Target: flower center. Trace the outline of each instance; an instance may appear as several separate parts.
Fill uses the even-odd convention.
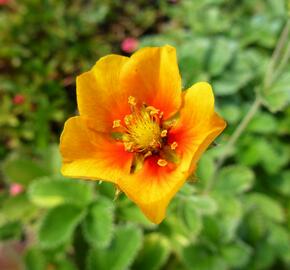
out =
[[[141,151],[145,151],[154,150],[161,147],[161,138],[160,133],[161,133],[159,125],[149,114],[146,110],[142,109],[140,113],[133,113],[131,116],[127,126],[128,130],[128,141],[134,145],[136,150]]]
[[[113,120],[113,128],[117,131],[112,133],[113,138],[123,141],[125,150],[129,152],[135,153],[135,161],[144,161],[144,159],[152,155],[156,155],[159,157],[157,164],[162,167],[166,166],[168,162],[165,158],[163,158],[165,152],[164,149],[168,151],[174,151],[178,144],[175,142],[168,146],[166,145],[167,143],[168,127],[164,128],[162,123],[163,113],[152,106],[148,106],[144,104],[138,107],[135,98],[130,96],[128,100],[131,110],[131,114],[125,116],[123,120]]]

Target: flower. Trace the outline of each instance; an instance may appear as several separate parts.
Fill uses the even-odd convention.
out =
[[[16,94],[13,98],[13,104],[18,105],[20,105],[24,103],[25,101],[25,96],[21,94]]]
[[[24,189],[22,185],[21,184],[13,183],[10,187],[9,192],[11,196],[15,196],[23,192]]]
[[[138,47],[139,43],[137,39],[132,37],[127,37],[129,38],[125,38],[122,42],[121,44],[121,48],[124,52],[128,53],[131,53],[135,51]]]
[[[63,175],[70,177],[109,181],[113,183],[141,208],[144,214],[153,222],[157,224],[164,219],[167,206],[174,195],[194,171],[201,155],[209,145],[222,131],[227,124],[214,112],[214,96],[210,85],[205,82],[198,82],[182,93],[181,80],[178,68],[175,50],[172,46],[141,48],[129,58],[117,55],[109,55],[100,59],[90,71],[84,73],[77,77],[77,99],[80,116],[73,117],[67,120],[60,141],[60,150],[63,158],[62,171]]]
[[[5,5],[9,3],[11,1],[9,0],[0,0],[0,5]]]

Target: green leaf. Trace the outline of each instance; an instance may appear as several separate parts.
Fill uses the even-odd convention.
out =
[[[278,256],[283,260],[284,254],[289,254],[290,252],[290,239],[289,230],[288,230],[282,226],[275,224],[271,224],[271,226],[269,232],[269,236],[267,240],[267,241],[273,248]]]
[[[289,104],[290,100],[290,87],[289,83],[290,79],[290,75],[289,66],[284,73],[279,77],[278,77],[276,81],[270,88],[265,90],[262,94],[263,100],[264,105],[272,112],[274,113],[282,110]]]
[[[290,180],[289,182],[290,176],[290,170],[285,170],[287,171],[283,171],[280,173],[282,174],[276,175],[272,178],[269,179],[270,185],[277,191],[285,196],[290,196]]]
[[[86,217],[83,224],[83,230],[84,236],[87,242],[96,247],[106,247],[109,245],[112,238],[114,225],[113,223],[114,219],[114,206],[113,202],[109,200],[104,197],[99,197],[96,202],[95,202],[90,206]]]
[[[224,243],[232,241],[236,236],[236,232],[239,225],[241,221],[243,214],[243,209],[241,201],[232,194],[228,194],[216,191],[212,195],[215,200],[218,204],[219,211],[215,217],[211,216],[214,223],[217,223],[217,229],[220,235],[220,237],[217,235],[209,228],[210,224],[207,224],[207,230],[209,230],[213,238]]]
[[[216,202],[213,198],[208,195],[195,195],[195,196],[190,197],[191,203],[200,214],[205,215],[213,215],[217,212],[218,208],[218,206]]]
[[[20,223],[18,222],[9,222],[11,223],[7,223],[1,226],[0,227],[0,240],[4,240],[15,239],[19,238],[22,232],[22,227]]]
[[[168,258],[170,253],[170,249],[171,249],[169,241],[164,237],[160,234],[154,233],[153,233],[146,235],[146,236],[144,240],[143,246],[132,268],[134,269],[143,270],[156,270],[160,269],[164,265]]]
[[[211,156],[209,152],[206,152],[201,158],[198,164],[197,171],[197,177],[200,181],[197,182],[199,183],[204,186],[210,180],[213,175],[215,166],[213,157]]]
[[[123,207],[120,207],[119,211],[120,211],[119,215],[121,219],[121,220],[134,222],[134,223],[139,225],[145,228],[151,229],[156,227],[156,225],[149,221],[144,215],[138,207],[136,207],[136,205],[131,204]]]
[[[41,152],[44,159],[44,162],[42,163],[46,164],[46,165],[49,170],[50,174],[55,175],[61,175],[61,157],[59,149],[59,146],[55,144],[53,144],[48,147],[48,148]]]
[[[235,51],[238,45],[234,42],[225,38],[219,38],[215,40],[213,40],[213,47],[210,53],[209,61],[208,64],[208,68],[209,72],[212,76],[216,76],[220,74],[225,68],[232,58]]]
[[[128,269],[137,255],[140,248],[142,244],[142,236],[141,231],[137,228],[133,226],[124,226],[116,228],[115,232],[115,236],[113,240],[110,245],[106,248],[96,248],[91,250],[88,257],[87,266],[87,270],[96,270],[94,269],[103,270],[113,269],[116,270],[121,270]]]
[[[24,259],[25,265],[25,269],[28,270],[46,270],[47,268],[47,264],[46,259],[44,255],[38,247],[33,247],[29,249],[28,249],[25,255]]]
[[[91,183],[83,182],[73,179],[65,179],[61,177],[44,177],[36,180],[30,185],[29,190],[29,197],[32,202],[38,206],[43,207],[54,207],[58,205],[67,203],[76,205],[83,206],[89,203],[92,199],[93,195],[92,190],[92,186],[89,184]]]
[[[15,182],[23,185],[26,186],[33,180],[38,177],[48,175],[48,172],[34,161],[32,160],[19,158],[17,159],[9,159],[4,163],[3,168],[3,172],[6,177],[7,180],[11,183]]]
[[[236,93],[242,88],[246,86],[254,77],[260,73],[263,68],[265,60],[259,52],[254,50],[245,50],[238,53],[234,62],[231,66],[230,69],[225,72],[218,78],[213,82],[213,88],[218,95],[231,95]]]
[[[251,121],[247,128],[247,130],[261,134],[266,134],[275,133],[277,130],[277,124],[278,122],[272,114],[264,112],[260,112],[255,115],[255,116]]]
[[[242,193],[248,190],[252,187],[254,180],[254,175],[253,171],[248,168],[244,166],[238,165],[234,165],[232,166],[224,167],[220,172],[218,176],[217,181],[215,185],[215,190],[217,190],[221,192],[232,194],[237,194]]]
[[[239,242],[232,243],[221,248],[221,252],[222,256],[226,262],[230,269],[242,268],[246,266],[249,260],[252,253],[252,248],[244,242],[238,241]]]
[[[40,245],[44,248],[54,248],[59,246],[69,241],[72,235],[74,230],[84,215],[82,209],[78,208],[74,205],[61,205],[57,207],[50,210],[46,215],[42,221],[41,225],[38,232],[38,237]]]
[[[76,266],[69,260],[64,258],[60,259],[59,259],[55,262],[54,263],[53,267],[55,268],[53,269],[62,270],[77,270]]]
[[[248,195],[247,195],[245,199],[245,203],[244,204],[247,211],[256,211],[258,212],[269,219],[277,222],[281,222],[285,220],[285,217],[283,209],[279,203],[279,202],[268,196],[264,194],[260,193],[252,193]]]
[[[184,223],[188,230],[189,237],[193,238],[197,236],[200,232],[202,228],[202,220],[200,214],[197,209],[193,202],[189,200],[185,200],[183,203],[182,208],[182,215],[184,222]]]
[[[14,197],[9,197],[3,204],[1,211],[3,216],[5,220],[10,221],[15,221],[22,220],[22,222],[25,222],[29,220],[35,213],[37,209],[36,208],[28,199],[25,193],[24,193]]]
[[[221,270],[225,270],[227,269],[226,264],[223,260],[218,254],[214,254],[208,250],[204,247],[194,246],[192,245],[185,248],[184,249],[182,253],[182,260],[187,268],[190,270]]]

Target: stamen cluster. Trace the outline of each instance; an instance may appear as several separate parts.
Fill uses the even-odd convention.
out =
[[[129,107],[130,105],[131,114],[125,116],[123,120],[119,119],[113,121],[113,126],[114,131],[112,134],[114,138],[123,142],[125,150],[135,154],[135,161],[143,162],[148,157],[154,155],[158,157],[157,164],[162,167],[167,166],[168,162],[173,160],[169,157],[176,156],[175,150],[178,145],[176,141],[168,145],[168,139],[167,137],[172,126],[167,124],[163,120],[163,112],[162,112],[154,107],[143,104],[139,105],[134,97],[130,96],[128,99]],[[135,169],[137,164],[133,164]]]

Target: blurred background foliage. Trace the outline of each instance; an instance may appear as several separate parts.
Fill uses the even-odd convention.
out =
[[[0,0],[0,158],[1,162],[0,191],[0,270],[26,269],[31,270],[121,270],[125,269],[148,270],[175,270],[179,269],[210,270],[242,269],[253,270],[273,269],[285,270],[290,269],[290,116],[290,66],[286,59],[277,62],[284,68],[269,67],[271,56],[289,14],[286,0],[163,0],[159,1],[83,0],[68,1],[46,0]],[[218,146],[208,150],[201,160],[196,173],[176,196],[169,208],[167,217],[161,225],[156,226],[147,221],[137,208],[124,195],[114,202],[114,188],[109,184],[65,179],[59,174],[60,160],[57,144],[65,119],[76,113],[75,77],[92,66],[99,57],[112,52],[128,55],[138,46],[159,46],[165,44],[176,46],[184,88],[199,80],[211,81],[215,91],[217,111],[228,121],[228,128],[218,140]],[[237,141],[231,145],[232,135],[245,115],[253,109],[253,118]],[[135,48],[127,49],[122,44],[128,37],[134,40]]]

